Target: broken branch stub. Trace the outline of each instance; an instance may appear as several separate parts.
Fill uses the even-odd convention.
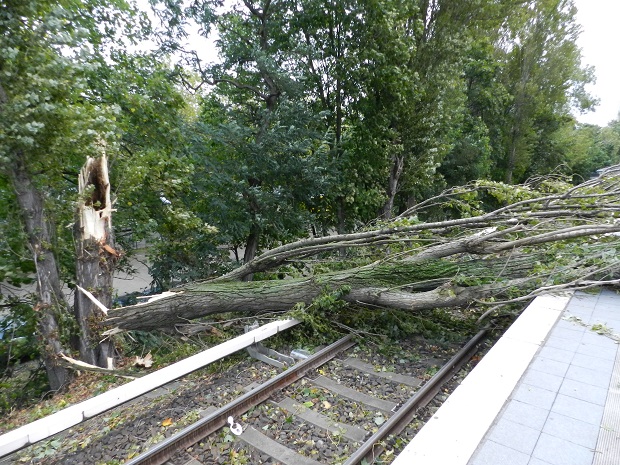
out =
[[[78,181],[79,189],[74,233],[77,259],[76,272],[78,291],[75,296],[74,311],[79,329],[79,349],[81,361],[108,369],[113,369],[113,345],[100,331],[99,322],[107,316],[107,309],[112,306],[113,273],[119,254],[114,245],[112,226],[112,212],[110,196],[110,184],[106,156],[104,152],[99,158],[88,157],[84,166],[80,172]]]

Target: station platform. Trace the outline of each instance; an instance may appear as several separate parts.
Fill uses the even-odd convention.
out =
[[[620,465],[620,354],[618,347],[620,328],[620,295],[608,289],[594,294],[579,292],[571,295],[545,296],[536,298],[394,461],[393,465],[439,465]]]

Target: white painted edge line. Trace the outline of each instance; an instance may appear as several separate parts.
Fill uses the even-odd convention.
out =
[[[299,323],[299,320],[290,319],[271,322],[256,329],[166,367],[92,398],[69,407],[46,417],[23,426],[0,436],[0,458],[22,448],[40,441],[90,418],[142,395],[218,360],[224,357],[285,330]]]
[[[393,462],[392,465],[436,465],[441,464],[466,465],[489,429],[503,406],[570,300],[572,294],[548,295],[537,297],[526,309],[456,389]]]

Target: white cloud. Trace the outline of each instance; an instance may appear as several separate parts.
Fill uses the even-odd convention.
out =
[[[620,61],[617,55],[618,40],[620,35],[618,20],[620,16],[620,0],[573,0],[578,9],[577,20],[582,26],[582,32],[578,42],[582,50],[583,64],[594,66],[597,79],[596,84],[587,87],[589,92],[601,100],[595,112],[591,112],[585,115],[578,116],[578,121],[604,126],[613,120],[617,119],[620,111]]]

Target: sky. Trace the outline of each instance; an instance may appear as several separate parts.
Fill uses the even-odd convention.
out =
[[[577,22],[581,24],[582,30],[578,43],[582,51],[582,64],[594,66],[597,80],[595,85],[588,85],[587,90],[601,101],[594,111],[576,117],[581,122],[605,126],[611,121],[617,119],[620,111],[620,56],[617,49],[620,44],[620,0],[573,0],[578,9]]]

